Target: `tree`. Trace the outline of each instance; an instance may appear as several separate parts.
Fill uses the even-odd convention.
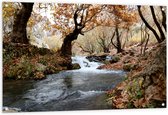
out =
[[[116,49],[117,49],[117,53],[119,53],[123,51],[120,38],[121,38],[122,33],[119,33],[118,25],[116,25],[115,29],[115,33],[114,31],[113,35],[111,39],[111,42]],[[113,41],[113,39],[115,36],[116,33],[116,45]]]
[[[122,39],[121,41],[122,32],[123,30],[127,30],[128,31],[130,26],[131,26],[135,23],[137,22],[137,17],[134,6],[133,8],[129,6],[115,5],[113,6],[109,6],[108,12],[109,12],[113,15],[112,19],[114,24],[115,30],[114,34],[112,35],[111,42],[116,49],[117,49],[117,53],[119,53],[125,50],[122,49],[122,42],[121,44]],[[113,42],[113,38],[115,37],[116,39],[116,43]],[[120,29],[121,31],[118,30]]]
[[[85,42],[83,46],[83,43],[82,45],[79,43],[77,43],[78,47],[83,51],[81,52],[87,53],[91,54],[90,55],[94,53],[95,53],[98,48],[97,49],[94,43],[93,45],[93,40],[87,39],[85,40],[86,44]]]
[[[160,34],[160,36],[158,35],[157,30],[157,29],[156,29],[149,24],[143,15],[141,10],[141,6],[137,6],[138,8],[139,15],[142,20],[145,24],[147,28],[151,31],[152,31],[152,32],[155,36],[156,40],[157,38],[158,43],[160,43],[166,39],[165,34],[162,28],[163,25],[164,28],[166,32],[166,25],[165,27],[166,22],[165,17],[165,13],[166,12],[162,11],[162,7],[159,8],[161,8],[162,16],[162,26],[159,22],[159,20],[156,16],[155,11],[153,6],[150,6],[150,8],[151,14],[155,24],[158,29],[158,30]]]
[[[63,44],[61,48],[61,55],[65,56],[69,56],[73,53],[71,52],[72,48],[72,41],[76,40],[77,39],[79,34],[84,35],[84,33],[92,29],[98,25],[97,20],[96,21],[97,16],[102,10],[102,6],[100,5],[95,5],[79,4],[81,5],[73,4],[58,4],[57,11],[55,15],[59,18],[61,18],[65,21],[63,22],[60,21],[62,20],[57,20],[56,23],[57,28],[64,30],[66,30],[62,32],[65,37],[63,41]],[[64,23],[61,27],[59,26],[61,22],[62,23]],[[65,25],[64,27],[62,26],[64,25]],[[65,11],[66,8],[66,13]],[[58,22],[59,24],[57,24]]]
[[[101,47],[104,53],[110,53],[110,47],[111,43],[109,41],[107,44],[108,39],[104,32],[102,32],[101,36],[100,34],[97,40],[98,43]]]
[[[161,26],[160,25],[158,20],[157,19],[154,8],[153,6],[150,6],[150,8],[152,15],[154,21],[160,33],[160,39],[163,41],[165,38],[165,36]],[[163,22],[162,21],[162,23],[163,23]]]
[[[135,15],[130,13],[127,17],[127,13],[129,13],[130,12],[126,12],[127,8],[127,6],[117,6],[119,7],[118,10],[116,5],[116,10],[113,12],[108,12],[111,11],[107,9],[115,10],[113,9],[114,5],[101,5],[75,4],[58,4],[56,5],[55,20],[55,27],[60,30],[62,31],[64,39],[63,44],[61,48],[61,54],[64,55],[71,55],[71,49],[72,47],[71,42],[77,39],[79,34],[84,35],[84,33],[89,31],[98,26],[110,26],[114,27],[114,21],[115,23],[113,16],[116,15],[116,17],[120,17],[118,19],[121,23],[121,18],[123,22],[128,22],[130,23],[126,25],[128,25],[132,23],[131,21],[134,20]],[[118,24],[119,26],[117,27],[121,28],[121,26],[124,27],[124,24]],[[122,11],[117,12],[115,11],[120,10]],[[66,9],[66,13],[65,11]]]
[[[91,54],[96,53],[104,52],[105,53],[109,53],[112,46],[111,41],[111,36],[113,33],[113,27],[103,26],[99,26],[90,31],[84,34],[86,35],[82,36],[79,36],[76,42],[78,47],[79,48],[84,52]],[[76,50],[75,48],[74,50]]]
[[[34,3],[20,3],[22,4],[22,8],[21,9],[17,14],[14,20],[13,28],[11,36],[11,41],[15,43],[21,43],[28,44],[29,42],[29,40],[28,40],[26,31],[27,23],[29,19],[30,18]]]
[[[2,12],[3,10],[2,14],[3,20],[2,19],[3,23],[3,27],[2,25],[3,29],[3,35],[2,33],[3,37],[3,42],[5,42],[5,43],[10,41],[9,36],[13,28],[13,23],[14,17],[17,13],[17,9],[20,9],[20,5],[19,3],[7,2],[3,2],[2,5]]]
[[[160,8],[162,15],[162,24],[165,30],[166,31],[167,31],[166,24],[166,7],[160,6]]]

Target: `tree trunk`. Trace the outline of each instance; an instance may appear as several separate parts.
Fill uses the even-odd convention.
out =
[[[149,24],[145,19],[141,11],[141,6],[138,6],[138,11],[141,18],[144,23],[145,23],[146,27],[150,28],[148,29],[152,31],[156,38],[158,42],[159,43],[163,42],[162,41],[154,28],[153,29],[151,25],[149,25]]]
[[[162,13],[162,24],[165,30],[166,31],[167,31],[166,24],[166,6],[164,10],[163,7],[164,6],[160,6],[160,9]]]
[[[150,34],[146,33],[147,37],[147,39],[144,47],[143,54],[144,56],[145,54],[145,52],[147,48],[146,48],[148,44],[149,40],[149,38]]]
[[[79,34],[79,32],[75,30],[73,32],[66,36],[63,42],[61,49],[61,55],[64,56],[71,56],[72,54],[72,41],[76,40]]]
[[[29,42],[29,40],[28,40],[26,31],[27,23],[29,19],[30,18],[34,3],[20,3],[22,4],[22,8],[16,16],[16,17],[14,21],[13,29],[11,37],[11,41],[17,43],[21,43],[28,44]]]
[[[109,47],[104,47],[103,50],[104,53],[110,53]]]
[[[120,34],[119,36],[118,26],[116,26],[116,31],[115,29],[116,33],[116,37],[117,45],[116,44],[117,48],[117,53],[119,53],[123,51],[121,47]]]
[[[153,19],[160,33],[160,37],[163,42],[165,38],[165,36],[161,26],[160,25],[156,17],[154,8],[152,7],[154,6],[150,6],[151,11]]]

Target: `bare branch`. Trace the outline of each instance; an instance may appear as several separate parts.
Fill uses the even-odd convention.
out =
[[[99,26],[92,26],[92,28],[88,30],[84,31],[81,32],[84,33],[85,33],[90,31]]]
[[[116,48],[118,47],[114,44],[113,40],[115,35],[115,32],[114,32],[111,39],[111,42],[114,47]]]
[[[98,14],[103,10],[101,10],[97,12],[93,15],[87,20],[86,19],[85,24],[90,21],[95,17],[98,15],[96,14]]]
[[[90,49],[87,47],[83,48],[85,47],[81,47],[83,46],[81,45],[78,43],[77,42],[78,47],[82,49],[83,52],[88,52],[86,53],[92,54],[93,53],[93,49],[94,48]]]
[[[164,33],[156,17],[155,12],[153,6],[150,6],[151,11],[153,19],[160,33],[162,41],[163,39],[164,41],[165,37]]]
[[[156,31],[154,31],[156,30],[152,28],[150,24],[149,26],[149,24],[144,17],[141,11],[141,6],[138,6],[138,11],[141,18],[144,23],[145,23],[146,27],[147,27],[152,31],[156,38],[159,43],[161,43],[161,40],[158,35]]]
[[[102,12],[102,11],[105,7],[107,5],[102,5],[100,10],[99,10],[95,13],[88,19],[87,20],[88,14],[88,13],[87,11],[86,19],[84,23],[85,24],[90,21],[95,17],[101,12]]]

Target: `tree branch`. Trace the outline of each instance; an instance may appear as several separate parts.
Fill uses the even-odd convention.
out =
[[[156,17],[155,12],[153,6],[150,6],[150,11],[151,9],[152,16],[157,27],[160,33],[162,41],[163,40],[165,39],[165,36],[161,27]]]
[[[162,42],[157,33],[149,24],[145,19],[143,16],[143,15],[141,11],[141,6],[136,6],[138,7],[138,11],[140,16],[142,20],[145,24],[146,26],[147,27],[152,31],[156,38],[159,44],[160,43]]]
[[[116,48],[118,47],[114,44],[113,40],[115,35],[115,32],[114,32],[111,39],[111,42],[114,47]]]
[[[92,54],[92,48],[91,51],[88,49],[86,49],[79,44],[78,45],[82,50],[82,51],[86,52],[90,54]]]
[[[106,45],[105,44],[103,38],[99,35],[100,42],[98,39],[97,41],[102,48]]]
[[[73,17],[75,25],[75,29],[79,28],[77,27],[78,25],[77,20],[78,16],[77,11],[78,13],[78,9],[77,9],[74,14],[74,17]]]
[[[101,5],[101,9],[95,13],[88,19],[87,20],[88,13],[89,12],[87,12],[85,24],[93,19],[93,17],[97,17],[95,16],[100,13],[105,6],[104,4],[102,7]]]

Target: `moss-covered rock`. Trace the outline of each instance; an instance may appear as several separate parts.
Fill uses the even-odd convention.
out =
[[[106,60],[102,62],[105,64],[111,64],[109,60]]]
[[[79,64],[77,63],[73,64],[72,65],[72,69],[80,69],[81,68]]]
[[[136,69],[137,65],[138,64],[127,63],[123,65],[123,70],[126,71],[130,71]]]
[[[112,60],[111,58],[110,63],[115,63],[119,61],[120,59],[120,57],[116,55],[117,56],[112,56]]]
[[[102,62],[106,60],[106,58],[107,54],[100,54],[98,55],[91,55],[86,57],[89,61],[94,62]]]

